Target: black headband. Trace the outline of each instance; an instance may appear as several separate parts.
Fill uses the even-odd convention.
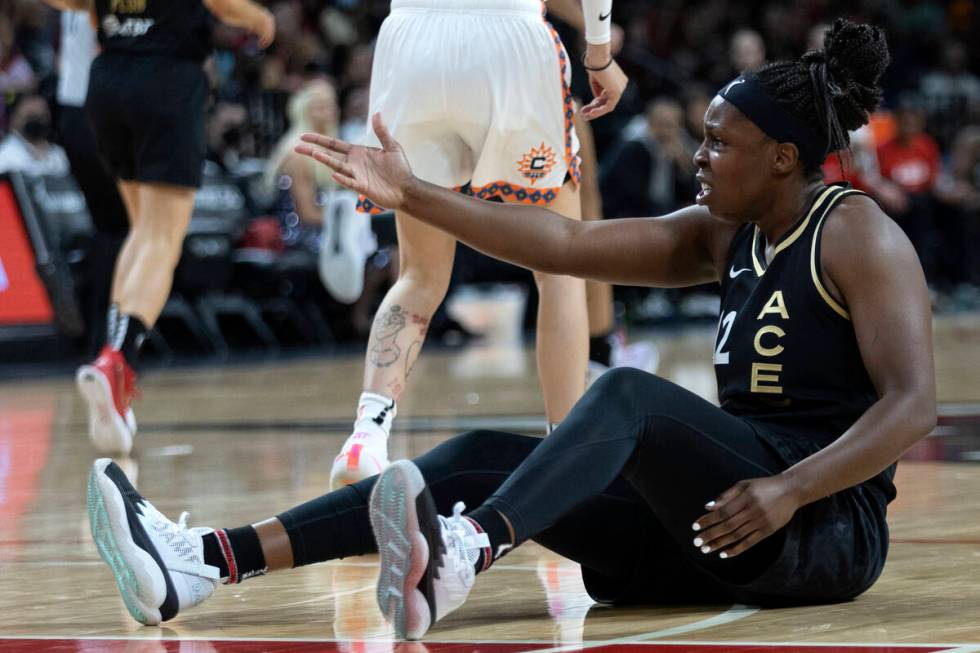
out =
[[[789,142],[795,144],[800,152],[801,159],[807,167],[820,164],[827,155],[829,148],[825,138],[821,138],[807,125],[780,106],[753,77],[742,75],[728,84],[718,92],[719,96],[731,103],[766,134],[778,142]]]

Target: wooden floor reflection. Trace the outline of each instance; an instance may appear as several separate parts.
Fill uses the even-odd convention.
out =
[[[355,653],[387,653],[395,648],[374,604],[375,559],[368,557],[327,563],[220,588],[213,599],[159,628],[144,628],[131,621],[90,539],[84,505],[85,476],[95,455],[84,435],[84,414],[69,377],[0,385],[0,651],[54,647],[4,637],[66,638],[66,650],[103,650],[100,638],[136,638],[120,650],[227,650],[212,642],[255,638],[287,642],[340,640],[333,649]],[[588,647],[598,643],[715,643],[733,649],[736,643],[782,643],[791,651],[805,644],[924,644],[980,650],[980,464],[934,460],[935,442],[928,442],[898,472],[899,498],[891,505],[892,549],[884,574],[869,592],[849,604],[763,611],[731,605],[614,609],[594,605],[585,593],[575,565],[532,544],[520,548],[478,582],[469,602],[430,632],[432,642],[521,644],[505,650],[548,650],[552,646]],[[265,517],[325,491],[329,463],[343,440],[359,388],[361,361],[356,357],[151,371],[141,380],[146,399],[137,407],[142,431],[130,465],[141,491],[172,517],[188,509],[192,525],[237,525]],[[398,409],[402,431],[392,439],[392,457],[414,456],[449,436],[456,426],[543,428],[542,408],[531,351],[513,344],[490,342],[458,352],[428,352],[420,360],[410,392]],[[937,324],[938,381],[941,402],[956,403],[969,425],[973,403],[980,404],[980,321],[975,316]],[[661,374],[712,397],[711,329],[654,337],[661,350]],[[964,435],[963,460],[980,451],[980,440]],[[159,642],[180,639],[190,648],[163,647]]]

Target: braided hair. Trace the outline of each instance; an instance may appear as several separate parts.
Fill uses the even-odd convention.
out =
[[[783,108],[810,126],[816,134],[825,135],[829,153],[847,149],[850,141],[848,132],[867,124],[870,113],[878,107],[883,95],[879,80],[890,60],[884,32],[878,27],[866,24],[857,24],[839,17],[825,33],[823,49],[809,51],[798,60],[772,63],[754,73],[755,78]],[[817,167],[803,171],[811,175]]]

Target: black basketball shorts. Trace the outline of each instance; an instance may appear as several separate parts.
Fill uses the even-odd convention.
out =
[[[209,92],[209,83],[200,63],[170,56],[124,53],[108,51],[97,57],[92,66],[86,106],[101,152],[114,176],[127,181],[152,182],[196,188],[200,186],[206,145],[205,113]]]

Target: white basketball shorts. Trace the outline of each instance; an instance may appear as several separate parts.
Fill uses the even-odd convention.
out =
[[[567,177],[578,183],[578,141],[572,122],[575,109],[569,89],[571,65],[558,35],[544,19],[541,0],[393,0],[392,8],[379,33],[373,63],[366,144],[380,146],[370,126],[370,116],[379,111],[390,132],[402,145],[415,175],[439,186],[458,189],[466,187],[477,197],[546,206],[554,201]],[[361,197],[358,210],[376,212],[384,210]]]

